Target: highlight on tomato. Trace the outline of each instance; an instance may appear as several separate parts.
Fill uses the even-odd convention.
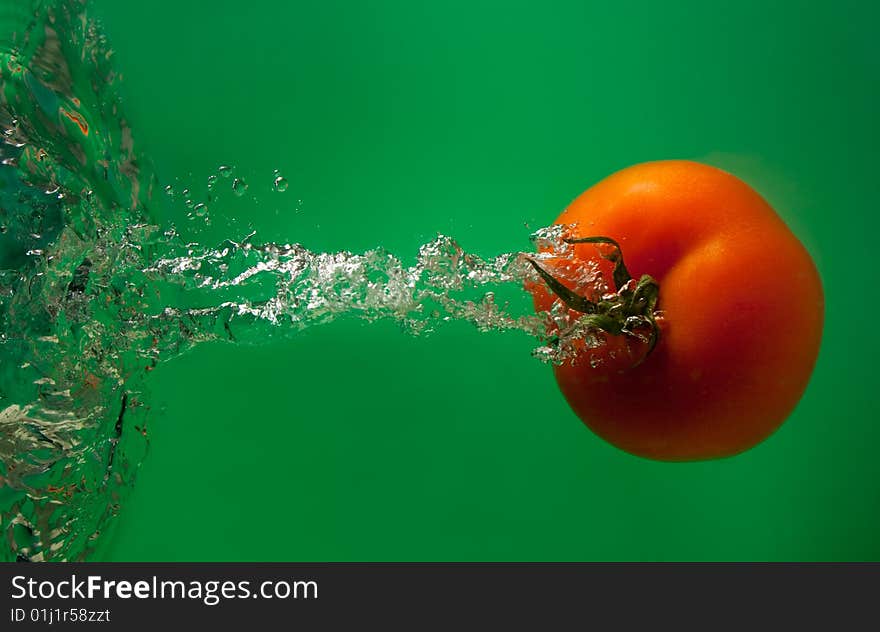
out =
[[[717,168],[689,161],[659,161],[632,166],[608,177],[579,196],[555,221],[564,228],[568,252],[564,257],[551,255],[529,259],[541,282],[528,285],[539,313],[566,312],[572,322],[586,324],[594,340],[581,346],[553,369],[559,388],[575,413],[600,437],[634,455],[670,462],[728,457],[751,448],[771,435],[791,413],[805,390],[817,358],[823,326],[824,300],[820,276],[808,252],[766,201],[742,180]],[[571,271],[588,268],[598,271],[579,284]]]

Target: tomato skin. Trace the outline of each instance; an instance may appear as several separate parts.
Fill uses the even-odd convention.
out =
[[[808,252],[760,195],[739,179],[718,169],[690,161],[660,161],[633,166],[612,175],[583,193],[555,221],[559,224],[577,224],[571,237],[606,236],[619,241],[629,271],[635,279],[646,273],[658,281],[663,317],[659,345],[638,366],[612,359],[609,350],[627,345],[608,335],[608,345],[583,352],[604,355],[607,361],[594,368],[583,356],[554,368],[558,385],[574,412],[599,436],[634,455],[660,460],[679,461],[729,457],[750,448],[771,435],[791,413],[804,391],[818,355],[824,316],[824,300],[820,277]],[[547,311],[555,299],[543,286],[533,291],[536,309]],[[598,254],[593,244],[578,244],[574,256],[581,261],[597,261]]]

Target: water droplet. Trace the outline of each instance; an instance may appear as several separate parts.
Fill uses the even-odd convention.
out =
[[[8,227],[5,225],[0,225],[0,234],[4,234],[8,232]]]
[[[190,190],[187,188],[185,188],[182,192],[183,197],[186,198],[190,195]]]
[[[207,206],[203,203],[198,203],[193,209],[196,216],[201,217],[206,217],[208,210]]]
[[[168,185],[164,187],[164,192],[169,196],[173,196],[175,192],[174,193],[174,189],[173,185]]]
[[[207,182],[208,190],[212,190],[216,184],[218,180],[218,176],[213,174],[209,176],[208,175]]]
[[[232,188],[235,195],[239,197],[243,196],[246,192],[248,188],[247,183],[241,179],[237,178],[233,181]]]
[[[185,200],[185,206],[189,209],[193,209],[195,205],[193,201],[193,200],[189,198]]]
[[[219,167],[218,172],[222,177],[227,178],[232,175],[233,167],[227,165],[223,165]]]
[[[274,183],[274,189],[279,192],[284,192],[288,189],[289,183],[284,177],[279,175],[279,176],[275,178]]]

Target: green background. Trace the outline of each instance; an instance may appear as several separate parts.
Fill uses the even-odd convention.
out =
[[[360,251],[380,245],[408,258],[438,232],[453,235],[469,250],[484,255],[527,248],[529,230],[545,225],[579,192],[619,168],[650,159],[691,158],[722,166],[747,180],[768,198],[813,253],[824,279],[827,303],[825,338],[812,383],[790,421],[764,445],[733,459],[691,464],[659,464],[623,454],[590,434],[558,395],[550,369],[529,356],[533,341],[519,334],[481,334],[465,324],[450,324],[428,338],[407,337],[391,325],[343,321],[257,346],[205,345],[155,371],[152,447],[130,500],[96,558],[108,560],[538,560],[880,559],[880,464],[876,372],[878,299],[872,283],[878,203],[878,12],[863,2],[408,2],[325,2],[153,0],[144,3],[97,0],[94,6],[115,48],[136,140],[154,161],[164,183],[176,180],[199,189],[220,164],[233,164],[250,183],[249,196],[213,206],[214,224],[199,237],[208,243],[256,228],[262,240],[298,241],[313,249]],[[284,195],[271,191],[272,170],[278,168],[292,183]],[[180,205],[158,210],[163,220],[187,225]]]

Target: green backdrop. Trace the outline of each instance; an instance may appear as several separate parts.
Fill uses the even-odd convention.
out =
[[[628,456],[595,438],[567,408],[547,367],[530,357],[532,341],[520,334],[481,334],[466,324],[451,324],[428,338],[410,338],[391,325],[342,321],[260,346],[206,345],[154,371],[152,445],[135,490],[96,558],[107,560],[537,560],[879,559],[880,475],[875,320],[879,301],[871,280],[878,223],[878,10],[863,2],[765,2],[326,2],[153,0],[144,3],[97,0],[94,5],[115,48],[136,139],[152,158],[163,180],[201,187],[220,164],[232,164],[250,184],[249,195],[218,205],[204,241],[243,236],[252,225],[263,239],[298,241],[312,249],[361,250],[381,245],[408,258],[438,232],[455,236],[465,248],[485,256],[528,247],[529,230],[547,224],[580,191],[618,168],[649,159],[690,158],[721,166],[746,179],[769,199],[813,253],[826,284],[827,318],[823,348],[810,388],[788,423],[764,445],[733,459],[691,464],[661,464]],[[284,195],[271,191],[272,169],[280,169],[292,185]],[[185,223],[183,207],[168,206],[162,219]]]

